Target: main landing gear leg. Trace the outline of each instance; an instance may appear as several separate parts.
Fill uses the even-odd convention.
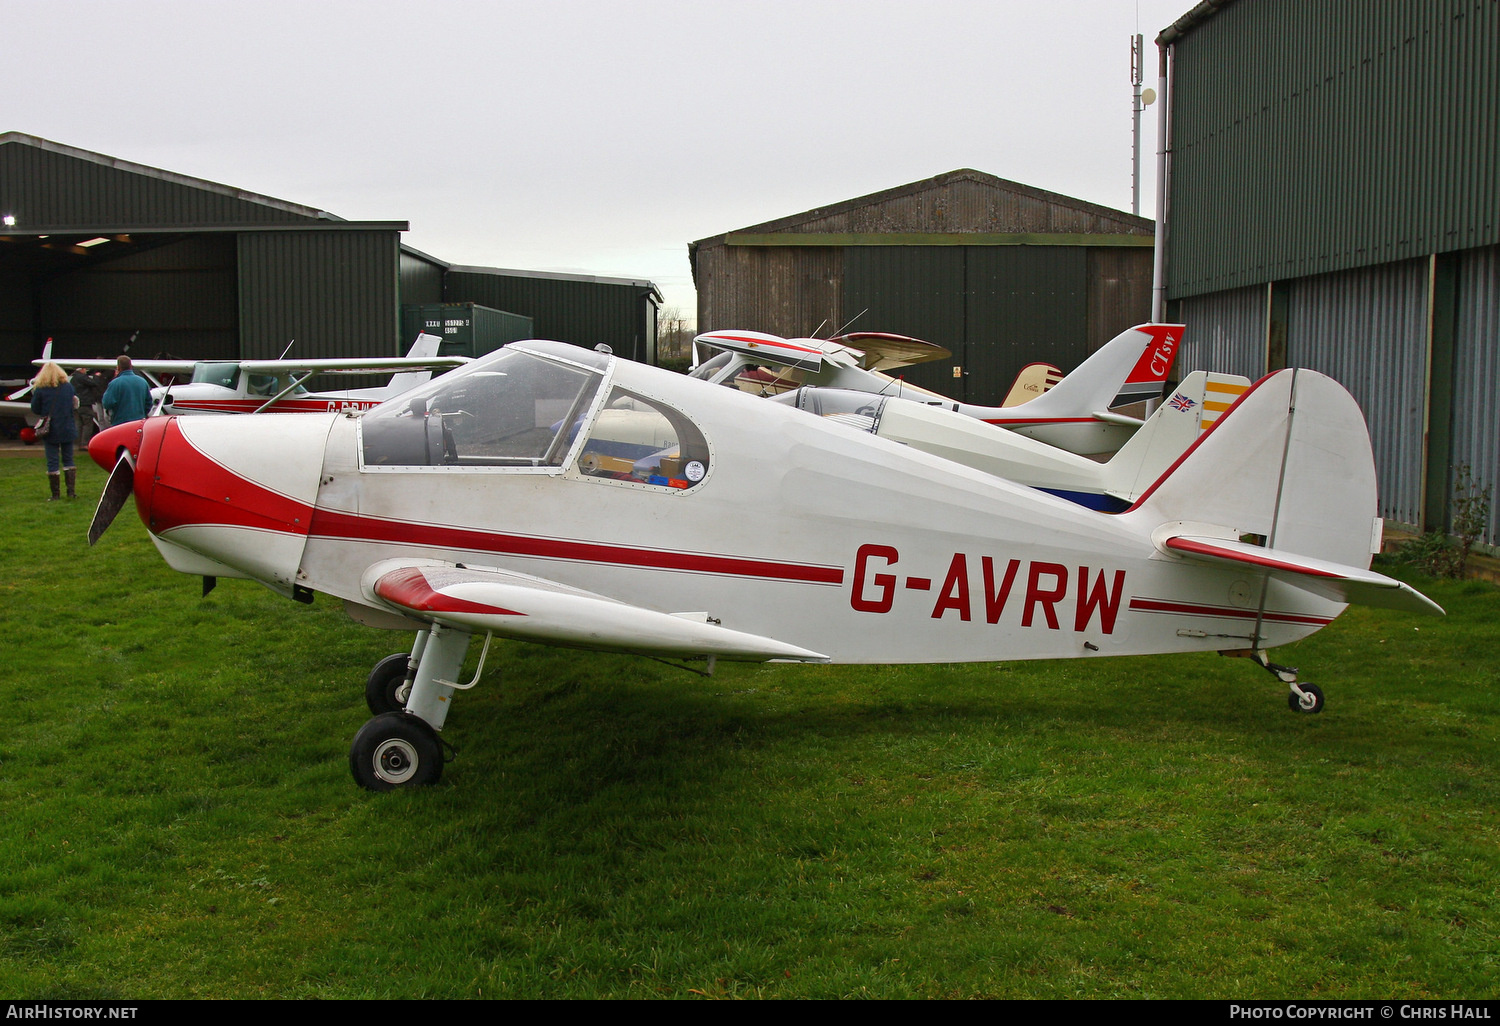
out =
[[[1255,656],[1261,665],[1289,687],[1288,702],[1289,708],[1294,711],[1312,714],[1320,713],[1324,706],[1324,697],[1322,689],[1314,684],[1298,682],[1296,668],[1290,668],[1271,663],[1264,650],[1257,650]]]
[[[444,756],[438,734],[444,722],[455,687],[449,682],[456,680],[471,638],[468,632],[435,625],[416,640],[411,656],[418,662],[404,708],[379,713],[360,729],[350,749],[350,768],[356,782],[369,790],[384,791],[399,787],[436,783],[441,777]]]

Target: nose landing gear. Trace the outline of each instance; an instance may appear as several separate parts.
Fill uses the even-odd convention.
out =
[[[460,689],[454,684],[464,660],[471,634],[435,624],[430,630],[420,632],[409,655],[401,652],[380,661],[372,671],[366,685],[366,700],[375,716],[358,731],[350,748],[350,768],[357,785],[375,791],[434,784],[441,779],[444,762],[444,745],[439,736],[453,692]]]

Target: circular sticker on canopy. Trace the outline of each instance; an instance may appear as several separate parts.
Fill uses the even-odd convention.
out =
[[[706,472],[704,465],[700,461],[692,460],[687,463],[683,469],[684,474],[687,479],[695,483],[702,480]]]

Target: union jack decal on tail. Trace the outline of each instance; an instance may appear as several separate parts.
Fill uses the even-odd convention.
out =
[[[1174,409],[1181,412],[1187,412],[1194,408],[1197,404],[1193,399],[1181,393],[1176,393],[1168,404]]]

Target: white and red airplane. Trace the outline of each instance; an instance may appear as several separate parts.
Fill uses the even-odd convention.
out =
[[[108,429],[89,444],[92,458],[113,470],[90,533],[94,540],[132,494],[152,541],[172,568],[195,576],[252,578],[293,599],[332,596],[360,623],[412,632],[411,647],[377,665],[365,687],[373,717],[354,737],[349,764],[358,784],[376,790],[437,781],[444,763],[440,738],[454,694],[479,682],[486,654],[469,681],[460,672],[473,635],[493,636],[674,658],[909,664],[1228,650],[1255,657],[1288,685],[1291,708],[1318,712],[1323,693],[1270,661],[1266,651],[1318,631],[1353,601],[1437,614],[1442,610],[1408,586],[1367,569],[1379,537],[1373,456],[1360,408],[1337,382],[1309,370],[1281,370],[1254,385],[1123,513],[1106,514],[908,446],[735,391],[559,342],[516,342],[369,412],[244,418],[162,417]]]
[[[1050,364],[1024,367],[1011,394],[1041,393],[1019,405],[989,406],[963,403],[887,375],[886,370],[950,356],[944,348],[903,336],[861,332],[832,339],[788,339],[760,332],[728,330],[708,332],[695,337],[693,377],[763,395],[773,395],[805,385],[856,390],[903,398],[955,411],[1081,455],[1102,455],[1116,451],[1142,423],[1142,419],[1110,411],[1159,397],[1168,378],[1184,326],[1172,324],[1142,324],[1120,333],[1053,386],[1044,388]]]
[[[422,333],[404,357],[329,358],[219,361],[162,360],[147,359],[133,360],[133,369],[152,380],[153,415],[213,413],[319,412],[371,409],[387,399],[427,382],[433,370],[448,370],[469,362],[467,357],[438,355],[441,337]],[[388,385],[354,389],[309,391],[303,385],[311,376],[324,373],[339,374],[393,373]],[[115,370],[115,359],[68,359],[49,357],[65,369]],[[174,385],[154,384],[158,379],[171,376],[190,379]],[[48,355],[33,363],[45,364]]]
[[[844,389],[805,386],[770,399],[1006,479],[1041,489],[1101,511],[1119,512],[1129,507],[1251,384],[1245,377],[1195,371],[1181,381],[1170,396],[1109,460],[1098,460],[1049,445],[1013,431],[997,431],[980,421],[948,409],[904,399]]]

